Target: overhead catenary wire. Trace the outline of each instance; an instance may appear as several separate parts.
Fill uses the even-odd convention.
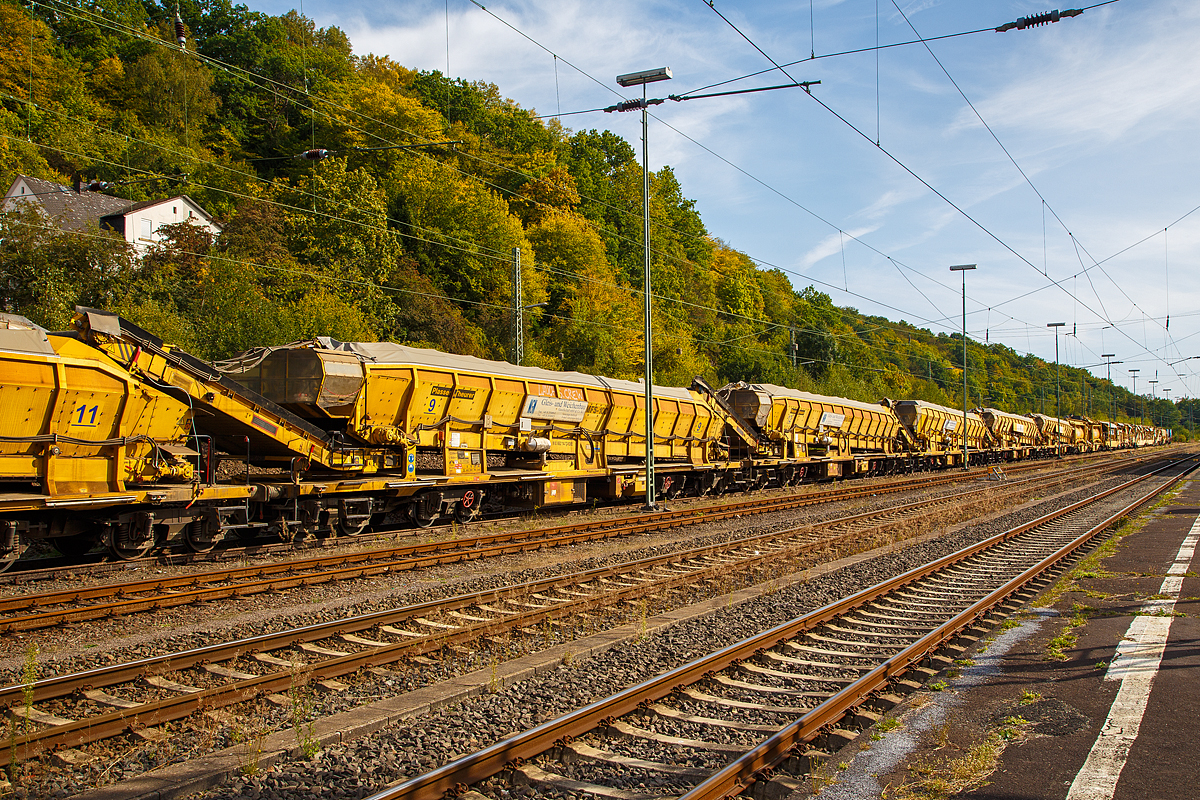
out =
[[[998,136],[931,48],[927,40],[922,37],[896,0],[892,0],[893,5],[909,27],[919,39],[935,62],[992,138],[1040,200],[1044,211],[1048,209],[1071,239],[1074,246],[1086,251],[1054,208],[1048,202],[1029,176]],[[1097,291],[1097,297],[1101,305],[1102,317],[1107,319],[1108,315],[1104,309],[1102,299]],[[1137,305],[1110,276],[1110,281],[1132,302]],[[1067,292],[1075,303],[1079,302],[1076,291]],[[1048,266],[1042,270],[1044,276],[1048,278]],[[1028,264],[1036,269],[1036,266],[1026,260]],[[1107,1],[1097,5],[1106,5]]]
[[[1036,266],[993,232],[967,212],[960,206],[952,201],[945,195],[901,161],[888,150],[882,147],[878,141],[872,143],[899,166],[915,178],[991,238],[1019,259],[1036,270]],[[937,58],[929,46],[928,41],[920,35],[904,13],[893,0],[894,5],[918,37],[918,41],[922,43],[937,62],[948,78],[982,122],[1005,153],[1044,203],[1045,199],[1041,195],[1023,170],[996,136],[994,132],[978,112],[949,73]],[[809,96],[858,134],[870,142],[870,138],[864,132],[812,93],[808,92]],[[779,64],[752,41],[726,18],[717,12],[719,16],[753,46],[759,52],[771,62],[774,67],[781,68]],[[1071,297],[1076,302],[1082,304],[1091,312],[1102,318],[1107,318],[1107,314],[1099,314],[1093,309],[1079,301],[1077,294],[1068,290],[1058,281],[1054,281],[1055,285]],[[1057,21],[1059,15],[1055,14],[1052,18],[1050,16],[1031,18],[1031,24],[1037,25],[1052,21]],[[1024,27],[1025,17],[1017,22],[994,29],[998,31],[1006,30],[1016,27]],[[1074,241],[1073,235],[1051,207],[1051,211],[1071,236]],[[1116,0],[1107,0],[1086,8],[1092,8],[1116,2]],[[1075,16],[1087,9],[1075,9],[1068,16]],[[1123,331],[1118,331],[1136,344],[1136,340],[1129,336]],[[716,12],[715,8],[709,1],[705,0],[706,4]],[[1148,353],[1154,355],[1143,342],[1143,348]],[[762,74],[770,70],[763,70],[756,74]],[[1121,293],[1125,294],[1123,288]],[[1111,276],[1108,276],[1111,282]]]
[[[314,102],[305,108],[313,113],[324,113],[318,111],[315,106],[315,102],[322,102],[334,108],[352,113],[363,118],[417,138],[424,138],[419,135],[382,121],[374,119],[368,115],[363,114],[358,110],[346,107],[336,103],[329,101],[325,98],[312,95],[305,90],[304,95]],[[862,241],[857,237],[850,233],[842,230],[841,228],[815,214],[789,198],[788,199],[796,205],[831,227],[841,232],[878,253],[882,256],[890,259],[895,263],[906,269],[913,269],[905,265],[901,261],[879,251]],[[218,66],[229,71],[236,71],[242,73],[253,82],[260,77],[236,67],[233,67],[210,57],[197,54],[201,58]],[[464,153],[465,157],[485,163],[525,177],[532,177],[524,173],[514,169],[505,165],[499,164],[470,153]],[[479,181],[490,188],[506,194],[513,194],[512,191],[496,185],[481,178],[456,168],[451,165],[451,168],[466,176]],[[735,166],[726,159],[720,157],[710,149],[701,145],[690,137],[688,137],[676,128],[664,122],[669,127],[677,133],[684,136],[694,143],[700,146],[708,152],[731,166]],[[148,36],[142,32],[136,31],[132,29],[126,28],[124,30],[132,35],[136,35],[147,40],[161,45],[165,45],[165,43],[153,37]],[[603,86],[609,91],[620,96],[617,92],[603,84],[597,79],[564,59],[564,62],[586,75],[593,81]],[[547,52],[552,53],[554,52],[522,32],[517,31],[522,36],[535,44]],[[483,9],[491,16],[499,21],[510,29],[517,30],[516,28],[487,9]],[[296,88],[267,78],[270,83],[290,91],[296,91]],[[939,285],[944,287],[945,285],[935,279],[930,278],[919,271],[913,270],[914,272]],[[620,213],[632,213],[632,210],[618,209],[607,204],[602,205]],[[950,318],[943,315],[943,320],[926,320],[922,317],[914,315],[917,318],[932,324]],[[367,135],[373,136],[377,138],[382,138],[373,132],[363,131],[360,127],[355,129]],[[879,304],[885,307],[903,314],[904,312],[885,304]],[[870,298],[860,295],[852,295],[871,302],[877,302]],[[39,0],[27,0],[32,4],[40,5]],[[658,222],[654,222],[655,227],[667,227]],[[50,0],[50,2],[61,4],[61,0]],[[771,190],[782,196],[783,194],[773,189]],[[327,114],[322,114],[331,119],[334,119]],[[750,175],[744,170],[740,170],[745,174]],[[759,183],[766,184],[759,179]],[[67,8],[74,10],[72,6]],[[822,285],[828,285],[823,282]],[[657,121],[663,122],[661,119]],[[610,231],[609,235],[613,235]],[[383,141],[388,141],[384,138]],[[838,288],[830,286],[832,288]],[[99,19],[104,20],[104,18]]]
[[[315,108],[315,106],[310,106],[309,109],[315,113],[319,113]],[[869,302],[871,302],[871,298],[862,297],[862,299],[864,299],[868,301]],[[368,133],[368,135],[377,135],[372,133]],[[491,188],[495,188],[499,189],[501,187],[494,187],[494,186]],[[312,97],[311,94],[307,95],[311,98]],[[483,159],[477,159],[480,160],[487,162]],[[901,312],[898,312],[903,314],[905,312],[899,311]],[[468,175],[470,174],[468,173],[463,173]],[[366,115],[361,115],[360,113],[360,116],[364,116]],[[897,309],[892,309],[895,310],[900,311]],[[319,99],[317,98],[312,98],[315,99]],[[919,316],[918,319],[921,319]],[[806,276],[802,276],[800,277],[804,277]],[[319,98],[322,99],[323,101],[323,98]],[[410,133],[411,135],[411,132],[407,132]],[[460,172],[462,171],[460,170],[459,170]],[[363,132],[366,133],[368,132]],[[475,176],[470,176],[473,177]]]
[[[870,297],[863,297],[864,300],[868,300],[870,302],[875,302],[871,300]],[[845,233],[845,231],[840,231],[840,234],[841,233]],[[894,309],[894,311],[899,311],[899,309]],[[323,103],[324,102],[324,98],[322,98]],[[919,276],[920,274],[920,272],[916,272],[918,273]],[[901,311],[900,311],[900,313],[905,313]],[[494,17],[494,14],[491,15]],[[925,277],[929,277],[927,276],[922,276]],[[1104,4],[1099,4],[1102,5]],[[573,66],[575,65],[570,65]],[[476,5],[478,5],[477,3]],[[532,41],[531,39],[530,41]],[[838,229],[840,230],[840,228]],[[805,275],[804,277],[806,277]],[[372,135],[373,137],[373,134]],[[857,240],[857,237],[856,238]]]
[[[705,4],[709,6],[713,11],[717,13],[732,27],[745,39],[750,42],[752,46],[770,60],[773,65],[773,68],[779,69],[787,74],[783,67],[791,66],[795,64],[802,63],[807,60],[812,60],[810,59],[802,59],[794,62],[790,62],[786,64],[780,65],[768,56],[741,31],[734,26],[731,22],[717,11],[714,5],[706,0],[704,0]],[[919,39],[912,42],[908,42],[907,44],[913,44],[920,43],[925,44],[930,41],[933,41],[944,38],[952,38],[952,36],[963,35],[967,33],[975,33],[989,31],[997,31],[1002,29],[1008,29],[1003,26],[1000,28],[991,28],[979,29],[975,31],[965,32],[964,33],[945,36],[939,37],[932,37],[923,39]],[[548,52],[553,52],[548,48],[535,40],[531,37],[515,28],[516,27],[506,21],[501,19],[496,15],[489,11],[488,13],[495,18],[503,23],[507,27],[519,33],[525,38],[533,43],[542,49]],[[661,119],[662,118],[655,117],[657,121],[665,125],[686,138],[696,144],[700,146],[712,155],[717,156],[710,148],[705,147],[695,140],[683,133],[673,126],[670,125]],[[724,84],[733,81],[728,81],[715,84],[711,84],[708,86],[702,87],[698,89],[683,93],[682,95],[672,95],[672,99],[683,99],[691,95],[704,90],[708,88],[712,88],[719,85],[724,85]],[[1090,6],[1087,6],[1082,9],[1078,9],[1079,13],[1082,13],[1082,11],[1101,6],[1110,4],[1118,0],[1104,0],[1104,2],[1097,3]],[[865,243],[848,233],[841,230],[840,226],[836,226],[820,217],[814,214],[814,216],[832,227],[833,227],[841,232],[845,233],[861,243],[865,244]],[[919,271],[913,270],[915,272],[928,280],[937,284],[945,289],[945,285],[939,281],[921,273]],[[979,225],[979,223],[968,215],[960,208],[952,203],[950,204],[961,213],[977,225]],[[766,186],[765,182],[755,178],[745,171],[738,168],[742,173],[753,179]],[[949,199],[939,193],[933,187],[928,184],[925,185],[937,194],[949,203]],[[980,226],[983,230],[994,238],[1003,245],[1007,248],[1007,245],[992,234],[987,229]],[[773,70],[766,69],[753,73],[750,75],[760,75],[771,71]],[[1028,263],[1028,260],[1023,258],[1021,255],[1011,248],[1008,248],[1016,255],[1024,260]],[[943,314],[943,318],[937,322],[943,322],[949,320],[949,317]],[[725,159],[722,158],[720,159],[731,166],[736,166],[732,164],[732,163]],[[592,76],[587,76],[592,80],[597,83],[602,83]],[[615,95],[615,91],[605,85],[605,88],[614,93]],[[771,187],[767,187],[771,189],[782,196],[782,193],[779,192]],[[858,51],[853,52],[861,52],[872,48],[865,48]],[[1012,27],[1018,27],[1018,23],[1013,23]],[[803,209],[811,214],[812,212],[805,208]],[[920,177],[913,173],[912,174],[920,180]],[[891,257],[881,253],[881,254],[890,259]],[[1051,21],[1048,17],[1046,21]],[[842,122],[847,122],[844,118]],[[900,165],[906,169],[902,163]],[[803,206],[799,206],[799,204],[796,204],[800,207],[803,208]],[[889,158],[892,155],[889,153]],[[479,5],[478,2],[474,4]],[[861,136],[861,131],[858,131],[860,134]],[[892,160],[895,160],[894,156]],[[745,77],[750,77],[748,76],[742,76]],[[827,109],[830,107],[826,106]],[[901,162],[897,161],[898,164]],[[470,1],[475,2],[475,0]],[[893,44],[889,46],[894,46]],[[829,109],[831,111],[833,109]]]
[[[985,27],[908,41],[857,48],[817,55],[785,62],[780,65],[784,68],[795,66],[814,60],[873,52],[918,44],[986,33],[994,33],[998,31],[998,27]],[[774,68],[754,71],[739,76],[703,86],[685,93],[698,92],[762,75],[774,71]],[[1118,0],[1103,0],[1103,2],[1081,7],[1079,11],[1085,11],[1118,2]]]
[[[333,107],[338,108],[342,110],[348,111],[371,121],[380,122],[377,120],[375,120],[367,115],[362,114],[354,109],[347,108],[339,105],[335,103],[331,103],[322,98],[313,95],[305,90],[304,92],[305,96],[311,100],[323,102],[327,103]],[[508,194],[513,194],[513,192],[497,185],[470,174],[458,169],[451,166],[451,168],[464,175],[480,182],[492,189]],[[219,66],[223,68],[236,70],[245,73],[248,77],[253,78],[257,78],[258,76],[253,75],[244,71],[239,68],[231,68],[230,66],[209,57],[200,56],[205,60],[210,61]],[[145,38],[152,42],[162,45],[166,46],[166,43],[161,40],[151,37],[145,35],[140,32],[129,29],[124,29],[129,33],[140,36],[140,38]],[[504,167],[504,165],[497,164],[486,159],[483,159],[469,153],[463,155],[465,155],[470,158],[495,166],[499,166]],[[878,302],[871,298],[855,293],[851,293],[851,295],[860,299],[868,301],[869,302],[876,303]],[[272,83],[283,88],[293,91],[295,90],[295,87],[291,87],[285,84],[279,83],[280,82],[267,79]],[[419,136],[418,134],[414,134],[413,132],[402,129],[395,126],[388,125],[388,126],[399,131],[415,137]],[[888,308],[901,314],[906,314],[903,310],[896,308],[886,304],[880,304],[884,307]],[[597,228],[608,235],[617,235],[619,239],[624,239],[628,237],[621,237],[617,234],[615,232],[606,230],[607,229]],[[632,213],[607,205],[609,204],[602,204],[611,209],[620,213]],[[314,105],[310,105],[306,108],[313,113],[323,113],[318,111]],[[933,320],[927,320],[923,317],[919,315],[908,315],[913,317],[922,321],[933,322]],[[362,129],[356,129],[368,135],[374,136],[377,138],[382,138],[376,134],[372,132],[362,131]],[[520,171],[505,167],[510,170],[509,171],[529,177]],[[899,260],[893,259],[895,263],[900,265],[907,269],[912,269],[904,265]],[[860,241],[858,238],[847,232],[845,234],[856,241]],[[824,220],[822,220],[837,230],[841,230],[839,226],[836,226]],[[39,4],[40,6],[39,0],[28,0],[33,4]],[[539,44],[537,45],[548,52],[552,52],[543,46]],[[839,287],[834,287],[821,281],[822,285],[826,285],[835,289]],[[502,20],[501,21],[507,26],[511,28],[512,26]],[[661,257],[670,257],[665,254],[659,253]],[[223,191],[216,187],[210,187],[217,191]],[[655,225],[657,227],[665,227],[656,222]],[[677,132],[682,133],[677,130],[672,126],[667,125]],[[887,254],[879,253],[885,257],[890,258],[892,257],[885,255]],[[500,256],[501,257],[507,259],[507,254]],[[425,241],[419,237],[409,237],[414,238]],[[60,0],[50,0],[50,2],[57,2]],[[801,275],[802,278],[810,279],[806,276]],[[248,173],[241,173],[249,176],[251,175]],[[494,17],[497,15],[489,13],[489,14]],[[696,140],[691,140],[690,137],[686,137],[694,142]],[[571,63],[564,60],[564,63]],[[379,123],[383,124],[387,125],[387,123]],[[256,178],[259,176],[251,176]],[[303,210],[301,209],[294,209],[297,210]],[[436,244],[438,242],[432,242]],[[458,249],[464,249],[463,247]],[[386,139],[382,141],[387,141]],[[393,222],[397,221],[392,220]],[[595,80],[594,78],[591,79]]]

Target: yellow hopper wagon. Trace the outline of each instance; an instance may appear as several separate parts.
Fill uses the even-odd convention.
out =
[[[882,405],[814,394],[771,384],[750,384],[739,382],[725,386],[717,392],[755,435],[755,441],[746,443],[734,454],[754,458],[761,472],[775,471],[784,476],[779,482],[786,485],[797,480],[842,477],[863,474],[880,474],[907,468],[906,457],[897,440],[901,424],[891,409]]]
[[[1039,413],[1032,413],[1028,416],[1034,420],[1038,428],[1040,436],[1040,443],[1043,453],[1049,455],[1059,455],[1076,453],[1080,452],[1084,445],[1085,433],[1085,426],[1077,421],[1068,419],[1063,419]]]
[[[1105,447],[1144,446],[1170,441],[1169,429],[1015,415],[993,409],[963,412],[917,400],[872,404],[758,383],[732,383],[717,391],[698,378],[688,387],[655,387],[652,441],[646,442],[644,384],[572,372],[550,371],[388,343],[345,343],[328,338],[250,351],[222,363],[202,361],[109,312],[80,307],[68,332],[49,332],[21,317],[0,314],[0,571],[12,565],[32,543],[47,541],[68,557],[102,546],[117,558],[137,557],[160,545],[207,550],[223,539],[355,534],[370,527],[472,520],[484,510],[527,509],[639,498],[646,493],[648,453],[655,457],[654,496],[669,498],[857,476],[961,465],[964,437],[970,464]]]
[[[918,400],[905,400],[893,403],[893,408],[903,427],[911,447],[923,458],[926,466],[932,468],[962,466],[964,443],[964,436],[969,463],[983,463],[990,460],[989,434],[983,418],[976,412],[966,412],[964,429],[964,411]]]
[[[0,491],[0,570],[12,565],[30,542],[48,538],[63,555],[80,554],[100,544],[122,557],[138,556],[156,541],[170,535],[203,537],[202,525],[193,525],[207,509],[176,513],[197,500],[203,465],[193,422],[193,408],[186,397],[165,391],[148,376],[136,374],[92,346],[79,332],[51,333],[21,317],[5,314],[0,321]],[[244,499],[249,491],[241,486],[231,493]]]
[[[991,445],[999,451],[999,457],[1007,461],[1020,460],[1029,457],[1040,441],[1038,428],[1035,421],[1026,416],[1014,414],[993,408],[980,408],[975,410],[984,421],[991,439]]]
[[[529,508],[644,495],[646,451],[643,384],[571,372],[558,372],[389,343],[345,343],[322,337],[313,342],[272,349],[236,376],[245,386],[354,446],[376,452],[374,464],[392,475],[383,486],[388,493],[383,510],[390,514],[403,507],[414,522],[424,526],[445,515],[468,521],[484,506]],[[723,482],[727,449],[719,441],[726,422],[703,393],[675,387],[654,388],[654,449],[657,491],[665,496],[710,490]]]

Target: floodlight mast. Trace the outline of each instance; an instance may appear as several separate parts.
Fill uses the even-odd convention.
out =
[[[1114,362],[1110,360],[1115,357],[1115,353],[1100,354],[1106,360],[1105,364],[1107,368],[1107,379],[1109,384],[1108,391],[1110,395],[1110,420],[1115,423],[1116,422],[1115,407],[1115,395],[1111,380],[1111,366],[1115,363],[1120,364],[1124,362]]]
[[[656,510],[656,480],[654,472],[654,430],[652,320],[651,248],[650,229],[648,147],[648,109],[646,84],[672,79],[672,73],[669,66],[619,75],[616,80],[621,87],[643,86],[643,97],[640,105],[642,114],[643,165],[644,309],[644,402],[646,467],[645,510]]]
[[[638,109],[642,111],[643,167],[644,307],[645,383],[646,461],[646,502],[643,510],[656,510],[656,484],[654,472],[654,428],[652,339],[651,264],[648,150],[648,106],[662,104],[667,98],[679,102],[686,100],[798,87],[808,90],[821,81],[794,82],[790,84],[719,93],[674,95],[664,98],[648,99],[645,85],[672,79],[672,72],[669,66],[618,75],[615,81],[622,87],[643,86],[643,97],[639,100],[626,100],[602,110],[606,112],[624,112]]]
[[[1057,458],[1061,458],[1061,428],[1062,424],[1061,409],[1060,372],[1058,338],[1059,329],[1065,325],[1065,322],[1055,322],[1053,323],[1048,323],[1047,327],[1053,328],[1055,332],[1055,353],[1056,375],[1056,414],[1057,418],[1055,428],[1055,449]]]
[[[673,75],[669,67],[660,68],[629,73],[617,76],[616,81],[619,85],[626,88],[671,79]]]

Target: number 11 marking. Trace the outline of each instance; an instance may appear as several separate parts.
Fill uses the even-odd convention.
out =
[[[71,422],[71,426],[96,427],[96,419],[98,411],[98,405],[93,406],[89,409],[85,403],[78,407],[75,411],[77,418]]]

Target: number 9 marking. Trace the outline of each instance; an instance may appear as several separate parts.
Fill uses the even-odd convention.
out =
[[[426,413],[432,413],[436,410],[437,399],[432,397],[429,401],[429,405]]]

